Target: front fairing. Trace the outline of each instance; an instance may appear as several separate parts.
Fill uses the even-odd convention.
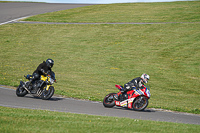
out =
[[[55,80],[55,74],[52,70],[48,75],[48,76],[41,75],[41,80],[46,81],[50,82],[49,83],[49,84],[53,84]]]
[[[145,85],[146,89],[145,92],[148,98],[150,98],[151,94],[150,93],[150,86]]]
[[[148,97],[149,99],[151,95],[150,93],[150,90],[148,89],[146,89],[146,93]]]
[[[151,94],[150,93],[150,87],[148,86],[143,86],[143,88],[139,89],[134,89],[134,93],[133,97],[137,97],[141,95],[143,95],[149,98],[150,98]]]

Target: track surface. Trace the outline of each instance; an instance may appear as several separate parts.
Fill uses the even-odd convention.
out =
[[[48,12],[52,12],[61,10],[65,10],[74,8],[86,6],[90,6],[92,4],[60,4],[42,3],[23,3],[20,2],[16,3],[0,3],[0,24],[3,23],[5,23],[13,20],[16,19],[29,16],[40,14]]]
[[[64,112],[78,113],[83,114],[97,115],[106,116],[125,117],[133,119],[140,119],[147,120],[162,121],[182,123],[192,124],[196,124],[200,125],[200,115],[196,115],[183,113],[168,112],[164,111],[159,111],[152,109],[146,109],[145,111],[141,112],[134,111],[123,108],[116,108],[118,107],[110,108],[105,108],[102,103],[98,102],[87,101],[81,100],[77,100],[69,98],[53,97],[49,100],[42,100],[28,95],[24,97],[17,97],[15,94],[15,90],[9,89],[6,87],[0,86],[0,106],[10,107],[17,108],[21,108],[38,109],[55,111]],[[24,17],[43,13],[69,9],[79,7],[85,6],[89,6],[89,4],[59,4],[37,3],[0,3],[0,25],[8,23],[13,20]]]
[[[82,114],[96,115],[103,116],[125,117],[133,119],[151,120],[156,121],[163,121],[181,123],[193,124],[197,124],[200,125],[200,116],[191,114],[183,113],[168,112],[164,111],[159,111],[151,109],[146,109],[145,111],[139,112],[123,108],[113,107],[115,108],[105,108],[102,103],[98,102],[86,101],[82,100],[78,100],[70,98],[54,97],[53,97],[49,100],[44,100],[37,98],[35,98],[30,95],[28,95],[24,97],[17,97],[15,93],[15,90],[6,88],[4,87],[0,87],[0,106],[11,107],[16,108],[20,108],[37,109],[54,111],[63,112],[68,112]]]

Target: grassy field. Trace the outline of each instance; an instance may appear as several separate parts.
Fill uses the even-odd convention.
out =
[[[186,124],[176,123],[164,122],[148,121],[133,119],[113,117],[94,116],[90,115],[78,114],[67,113],[39,110],[17,109],[2,107],[0,107],[0,132],[5,133],[13,132],[18,133],[24,132],[35,133],[35,132],[40,133],[50,133],[48,132],[55,133],[53,132],[60,133],[74,132],[89,133],[94,133],[122,132],[126,133],[135,132],[144,132],[161,133],[159,132],[166,133],[194,133],[200,131],[200,126],[198,125]]]
[[[62,11],[55,12],[51,13],[47,13],[31,17],[26,19],[28,21],[32,21],[55,22],[86,22],[90,23],[95,22],[101,23],[110,22],[116,23],[114,22],[199,22],[200,16],[199,17],[200,12],[199,8],[200,4],[199,1],[191,1],[189,2],[169,2],[163,3],[165,2],[159,3],[161,2],[155,3],[134,3],[116,4],[96,5],[84,7],[73,9]]]
[[[179,23],[177,24],[161,24],[131,25],[127,24],[117,25],[102,24],[96,25],[68,25],[22,24],[8,24],[0,26],[0,84],[14,86],[18,86],[19,82],[23,75],[30,74],[35,70],[39,63],[48,58],[53,58],[55,62],[54,69],[58,83],[55,84],[56,94],[77,98],[98,101],[102,101],[105,95],[111,92],[118,92],[114,85],[117,84],[122,84],[126,83],[132,79],[139,76],[143,73],[149,74],[151,78],[148,84],[151,88],[151,96],[149,108],[160,108],[200,114],[200,95],[199,91],[200,85],[200,58],[200,23]],[[97,5],[44,14],[25,19],[29,21],[73,22],[200,22],[199,10],[200,2],[173,2],[171,3],[148,3],[126,4]]]

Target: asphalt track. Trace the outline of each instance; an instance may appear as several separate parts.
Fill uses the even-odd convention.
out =
[[[134,111],[129,109],[117,107],[109,108],[105,108],[101,102],[97,102],[82,100],[78,100],[70,98],[66,98],[58,97],[53,96],[50,100],[43,100],[38,98],[34,98],[34,97],[28,94],[27,96],[23,97],[17,97],[14,89],[10,89],[4,86],[0,86],[0,106],[16,108],[22,108],[33,109],[46,110],[62,112],[68,112],[72,113],[85,114],[103,116],[121,117],[125,117],[133,119],[149,120],[158,121],[162,121],[179,123],[194,124],[200,125],[200,115],[196,115],[187,113],[182,113],[167,111],[161,111],[153,109],[147,109],[144,111]]]
[[[53,12],[61,10],[65,10],[80,7],[93,5],[91,4],[61,4],[57,3],[53,4],[49,3],[21,3],[17,2],[15,3],[0,3],[0,25],[3,24],[5,24],[14,20],[17,19],[29,16],[31,16],[35,15],[49,12]]]
[[[53,97],[49,100],[43,100],[35,98],[30,95],[23,97],[17,97],[15,94],[15,90],[9,88],[4,86],[0,86],[0,106],[10,107],[15,108],[20,108],[37,109],[55,111],[64,112],[68,112],[82,114],[96,115],[103,116],[125,117],[133,119],[151,120],[156,121],[162,121],[179,123],[194,124],[200,125],[200,115],[197,115],[185,113],[181,113],[169,111],[163,111],[152,109],[147,109],[144,111],[139,112],[123,108],[113,107],[115,108],[105,108],[101,102],[96,102],[81,100],[72,99],[72,98]],[[16,19],[43,13],[69,9],[79,7],[85,6],[89,6],[89,4],[59,4],[37,3],[0,3],[0,25],[9,23]]]

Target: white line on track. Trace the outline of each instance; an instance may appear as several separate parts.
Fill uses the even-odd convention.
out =
[[[23,17],[19,18],[9,21],[1,23],[0,24],[1,25],[7,24],[10,23],[15,22],[21,19],[24,19],[31,16],[25,16],[27,17]]]

